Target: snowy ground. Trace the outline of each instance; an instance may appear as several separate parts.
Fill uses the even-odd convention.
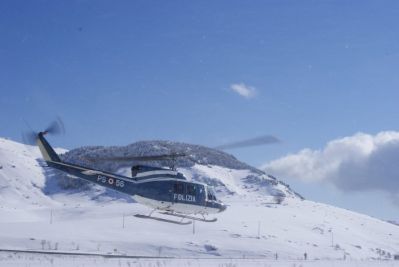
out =
[[[22,146],[0,139],[0,249],[28,250],[79,253],[89,253],[136,256],[165,257],[174,257],[182,259],[113,259],[96,256],[69,256],[22,253],[0,252],[0,266],[209,266],[399,266],[399,261],[383,261],[383,259],[392,259],[394,254],[399,254],[399,227],[368,216],[323,204],[296,198],[288,198],[280,205],[272,203],[273,199],[264,195],[262,189],[252,187],[242,181],[246,171],[237,171],[214,166],[197,166],[188,172],[202,173],[211,177],[218,176],[233,194],[223,194],[223,201],[230,206],[225,212],[217,215],[218,221],[214,223],[196,222],[190,225],[177,225],[142,219],[131,216],[137,213],[147,214],[151,211],[142,205],[124,200],[105,196],[98,198],[95,191],[83,193],[61,193],[50,196],[44,194],[42,189],[46,182],[42,169],[33,158],[39,156],[37,151],[29,152]],[[303,261],[304,253],[307,253],[308,261]]]
[[[194,267],[198,266],[221,267],[273,267],[355,267],[391,267],[398,266],[398,263],[391,261],[368,261],[350,260],[346,261],[328,260],[279,260],[257,259],[230,259],[226,258],[216,259],[162,259],[139,259],[117,258],[108,258],[93,256],[65,256],[43,255],[37,255],[30,253],[0,253],[0,266],[4,267],[9,266],[39,267],[56,266],[60,267],[67,266],[111,266],[120,267],[124,266],[129,267],[135,266],[146,267]]]
[[[197,222],[191,225],[176,225],[141,219],[131,216],[137,213],[149,213],[148,209],[138,204],[115,202],[111,201],[100,205],[93,205],[92,201],[86,200],[81,196],[66,196],[62,196],[56,200],[70,202],[61,207],[29,209],[25,210],[0,208],[0,248],[15,249],[78,251],[98,253],[116,253],[125,255],[182,257],[264,257],[272,260],[277,252],[279,258],[296,260],[307,253],[309,259],[363,259],[380,258],[379,250],[392,254],[397,250],[399,239],[399,227],[386,223],[381,228],[381,221],[366,216],[308,201],[295,202],[284,205],[263,204],[259,202],[255,207],[241,200],[233,199],[227,202],[231,205],[225,213],[220,215],[216,223]]]

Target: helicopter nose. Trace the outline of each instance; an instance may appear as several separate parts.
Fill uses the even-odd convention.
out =
[[[227,207],[225,204],[221,204],[219,209],[219,213],[225,211]]]

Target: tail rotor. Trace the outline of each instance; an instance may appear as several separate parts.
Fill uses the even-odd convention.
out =
[[[22,133],[22,140],[24,144],[31,145],[36,145],[36,143],[39,137],[39,134],[45,135],[49,134],[50,135],[56,135],[65,134],[65,129],[64,124],[60,117],[57,117],[54,121],[50,123],[48,127],[43,131],[41,132],[37,132],[35,131],[27,124],[30,129],[31,130]]]
[[[43,135],[49,134],[54,135],[66,134],[65,133],[65,129],[63,121],[62,122],[61,118],[57,117],[55,121],[54,121],[47,127],[45,131],[43,131]]]

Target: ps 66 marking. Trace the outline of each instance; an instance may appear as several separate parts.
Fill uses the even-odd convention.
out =
[[[117,187],[123,188],[125,185],[124,181],[122,180],[116,179],[111,177],[107,177],[102,175],[98,175],[97,180],[97,181],[105,184],[106,183],[110,184],[108,185],[113,185]]]

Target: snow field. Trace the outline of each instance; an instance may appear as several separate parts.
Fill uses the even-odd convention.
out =
[[[180,170],[190,178],[201,176],[219,184],[220,195],[228,207],[226,211],[216,215],[218,221],[214,223],[195,222],[195,224],[183,226],[136,218],[131,215],[138,213],[147,215],[150,211],[148,208],[125,199],[115,197],[96,187],[89,191],[59,191],[50,195],[44,193],[44,188],[51,178],[35,159],[41,156],[36,148],[30,148],[14,142],[0,138],[0,249],[65,251],[138,256],[192,258],[203,258],[199,260],[138,260],[142,266],[195,266],[196,262],[203,266],[244,266],[356,266],[347,264],[363,264],[357,266],[377,266],[371,264],[398,264],[394,261],[376,261],[380,259],[392,259],[394,254],[399,254],[399,227],[372,217],[327,205],[297,198],[290,195],[284,186],[278,184],[274,187],[288,195],[280,205],[275,204],[275,198],[266,193],[271,189],[267,183],[246,181],[252,171],[228,169],[218,166],[195,165],[194,167]],[[34,266],[36,258],[42,265],[48,261],[56,266],[68,265],[80,257],[16,255],[2,253],[0,265],[8,263],[8,257],[24,266]],[[74,264],[79,266],[98,264],[104,259],[91,258],[78,261]],[[246,258],[242,263],[240,259],[232,261],[217,258]],[[107,259],[108,264],[119,264],[119,260]],[[307,253],[309,261],[303,262],[304,253]],[[259,262],[247,258],[263,258]],[[127,266],[131,262],[126,260],[121,266]],[[277,252],[279,261],[274,261]],[[34,263],[26,261],[33,258]],[[53,262],[60,261],[57,265]]]
[[[399,265],[391,261],[324,261],[320,260],[316,261],[292,260],[276,260],[254,259],[165,259],[137,259],[115,258],[106,258],[95,256],[82,256],[48,255],[35,255],[31,253],[6,253],[0,252],[0,266],[5,267],[17,267],[21,266],[26,267],[51,267],[55,266],[59,267],[70,266],[84,267],[88,266],[131,267],[198,267],[204,266],[211,267],[394,267]]]

